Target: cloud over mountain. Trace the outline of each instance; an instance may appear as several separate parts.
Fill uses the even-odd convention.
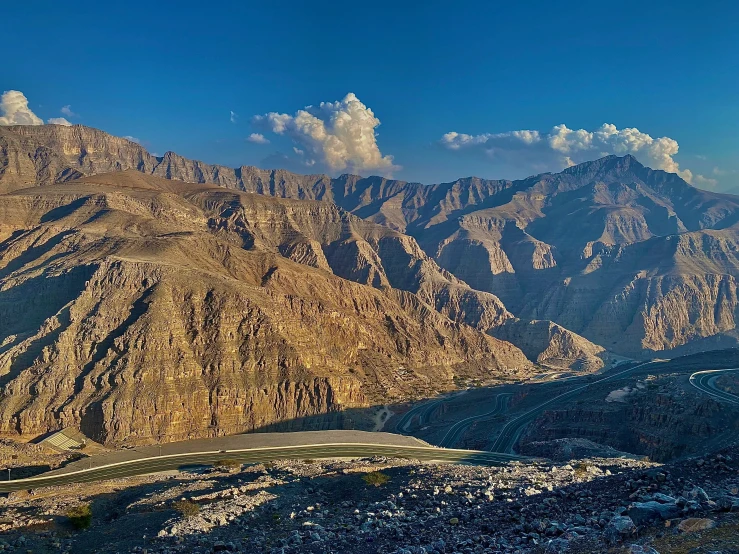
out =
[[[253,117],[252,122],[255,126],[292,139],[303,152],[301,161],[305,166],[320,165],[333,174],[340,171],[359,172],[375,171],[387,175],[398,169],[390,155],[382,155],[377,143],[375,129],[380,125],[380,121],[369,108],[360,101],[354,93],[349,93],[339,102],[323,102],[318,106],[308,106],[292,115],[273,112]]]
[[[30,109],[27,98],[21,91],[13,90],[9,90],[4,92],[0,98],[0,126],[23,125],[44,125],[43,120],[39,117]],[[48,124],[68,126],[73,124],[63,117],[56,117],[47,119]],[[59,110],[64,114],[70,116],[77,116],[72,112],[71,106],[67,105]]]
[[[679,146],[676,140],[668,137],[655,138],[634,128],[618,129],[615,125],[606,123],[593,131],[583,129],[573,130],[562,124],[555,126],[547,134],[536,130],[522,130],[474,135],[455,132],[449,132],[442,136],[440,143],[449,150],[476,150],[490,158],[506,162],[512,165],[529,165],[539,169],[542,163],[555,171],[600,156],[611,154],[621,155],[632,154],[650,166],[680,175],[685,181],[692,182],[694,177],[690,169],[681,169],[674,157],[678,152]],[[707,184],[706,178],[699,175],[695,178],[702,184]]]
[[[28,105],[28,100],[22,92],[15,90],[10,90],[4,92],[0,98],[0,125],[6,126],[13,125],[43,125],[43,120],[34,114]]]
[[[48,125],[49,124],[61,125],[66,126],[70,126],[73,124],[64,118],[51,118],[47,120]]]

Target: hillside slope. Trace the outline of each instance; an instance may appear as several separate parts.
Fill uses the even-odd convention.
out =
[[[549,320],[586,339],[621,354],[646,358],[657,352],[681,353],[736,344],[736,282],[739,272],[734,253],[738,247],[734,230],[739,220],[739,198],[695,189],[674,174],[647,169],[630,156],[612,156],[575,166],[557,174],[544,174],[517,181],[469,179],[429,186],[377,177],[298,175],[285,171],[243,167],[235,169],[188,160],[173,153],[153,158],[141,146],[86,127],[37,126],[0,128],[0,189],[64,181],[109,170],[133,169],[148,174],[284,198],[330,202],[356,216],[417,240],[402,249],[421,248],[423,255],[474,290],[495,294],[511,313],[524,321]],[[368,260],[353,277],[379,286],[386,277]],[[289,256],[304,262],[313,256],[312,249],[302,243]],[[359,254],[367,259],[366,240],[348,239],[347,247],[364,250]],[[437,306],[440,292],[432,290],[424,298]]]
[[[21,190],[0,197],[0,433],[30,436],[76,424],[90,437],[106,443],[135,443],[239,432],[290,419],[416,395],[429,395],[452,387],[455,376],[488,379],[525,374],[531,365],[518,348],[448,318],[428,303],[438,294],[454,296],[456,289],[470,290],[437,268],[433,284],[417,283],[418,294],[386,285],[374,287],[340,277],[327,265],[291,261],[304,239],[277,240],[288,222],[308,216],[315,225],[313,241],[332,231],[331,217],[361,228],[362,222],[326,204],[284,201],[142,176],[134,172]],[[479,293],[488,303],[491,319],[508,316],[494,296]],[[333,264],[347,273],[356,265],[338,261]],[[282,231],[268,223],[269,219],[280,223]],[[378,272],[394,275],[378,263]],[[294,248],[283,257],[279,249]]]

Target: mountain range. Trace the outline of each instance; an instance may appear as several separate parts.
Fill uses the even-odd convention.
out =
[[[606,351],[639,359],[736,345],[739,198],[695,189],[675,174],[649,169],[630,156],[613,156],[517,181],[468,178],[433,186],[374,177],[310,175],[246,167],[235,169],[189,160],[171,152],[156,158],[138,144],[85,126],[0,126],[0,433],[32,436],[72,424],[102,442],[168,440],[260,428],[273,422],[449,390],[457,379],[517,378],[535,371],[535,365],[589,371],[600,368]]]

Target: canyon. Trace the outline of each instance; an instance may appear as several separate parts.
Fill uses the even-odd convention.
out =
[[[600,370],[611,355],[645,359],[736,346],[739,198],[694,189],[676,175],[646,168],[630,156],[605,158],[517,181],[470,178],[429,186],[377,177],[306,175],[244,166],[236,169],[189,160],[171,152],[156,157],[134,142],[83,126],[44,125],[0,127],[0,434],[30,438],[72,425],[103,444],[167,441],[264,429],[273,424],[439,394],[467,381],[482,384],[519,380],[542,370],[589,372]]]

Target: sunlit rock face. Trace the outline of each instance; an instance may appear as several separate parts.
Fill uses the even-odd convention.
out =
[[[279,199],[153,177],[132,170],[0,194],[0,434],[31,437],[68,426],[78,426],[91,438],[109,444],[165,441],[250,431],[277,423],[449,390],[457,377],[484,379],[523,376],[532,365],[518,348],[479,329],[511,317],[494,295],[472,290],[427,257],[412,238],[362,220],[328,203]]]
[[[403,234],[403,238],[343,236],[342,249],[329,236],[318,236],[308,227],[302,242],[283,244],[281,254],[300,263],[327,270],[374,287],[397,286],[388,272],[393,265],[389,260],[417,260],[422,274],[430,262],[446,271],[446,282],[463,282],[468,289],[494,295],[496,300],[468,292],[462,294],[445,285],[442,291],[428,276],[402,288],[415,292],[444,313],[479,328],[498,328],[509,313],[523,320],[549,320],[603,348],[631,356],[651,356],[656,352],[681,353],[736,344],[737,211],[738,198],[695,189],[676,175],[643,167],[632,156],[611,156],[572,167],[558,174],[544,174],[517,181],[470,178],[429,186],[378,177],[299,175],[282,170],[264,170],[252,167],[230,168],[189,160],[170,152],[155,158],[137,144],[94,129],[46,125],[0,128],[0,190],[63,182],[86,175],[129,169],[152,175],[283,198],[323,201],[365,220]],[[482,304],[487,308],[470,306],[471,295]],[[572,357],[573,352],[562,352],[561,359]],[[294,224],[304,230],[306,220]],[[313,208],[320,219],[321,208]]]

